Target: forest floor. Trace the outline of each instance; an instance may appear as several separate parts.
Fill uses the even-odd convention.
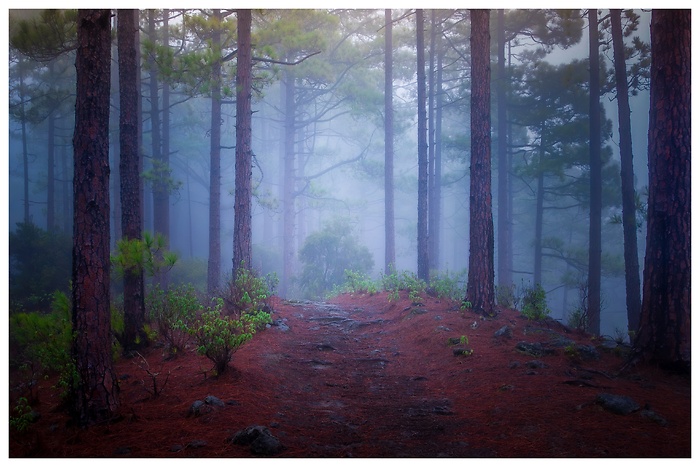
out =
[[[234,355],[228,371],[218,377],[211,375],[211,362],[191,351],[170,360],[162,359],[162,349],[150,348],[141,358],[119,359],[115,366],[120,379],[121,417],[112,423],[79,430],[71,425],[51,380],[40,383],[38,411],[41,416],[25,433],[9,432],[10,457],[203,457],[257,457],[252,446],[231,443],[232,435],[252,425],[265,426],[284,448],[272,457],[689,457],[691,453],[691,378],[669,374],[650,366],[638,366],[619,376],[625,349],[568,329],[554,321],[529,322],[514,310],[503,310],[493,319],[484,319],[472,312],[460,310],[456,303],[428,297],[418,306],[405,297],[391,302],[385,292],[370,296],[342,295],[327,303],[273,301],[275,324],[255,336]],[[625,416],[608,410],[600,397],[602,393],[629,397],[640,406]],[[193,415],[193,402],[211,398]],[[511,332],[497,338],[493,334],[507,325]],[[156,375],[157,398],[152,395],[154,380],[145,369]]]

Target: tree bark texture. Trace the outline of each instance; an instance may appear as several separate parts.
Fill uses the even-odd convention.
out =
[[[647,238],[644,271],[642,310],[639,329],[634,348],[644,359],[656,362],[663,366],[690,371],[691,347],[690,307],[691,273],[690,250],[691,210],[691,14],[690,10],[653,10],[651,24],[651,98],[649,126],[649,188]]]
[[[624,45],[621,21],[621,9],[610,9],[612,34],[619,123],[621,178],[622,204],[622,215],[624,250],[626,294],[626,302],[629,331],[637,331],[639,324],[639,317],[641,310],[641,293],[637,238],[637,227],[632,142],[631,121]]]
[[[427,137],[426,86],[424,43],[424,19],[423,10],[417,9],[416,14],[417,75],[418,112],[418,188],[417,255],[417,274],[419,279],[429,282],[428,222],[428,152]]]
[[[498,57],[496,90],[497,94],[497,100],[498,174],[498,209],[497,223],[498,263],[498,283],[500,287],[508,287],[512,285],[511,259],[512,254],[508,231],[511,227],[508,206],[510,201],[509,196],[508,184],[509,172],[507,138],[507,108],[506,95],[507,79],[505,69],[505,14],[503,9],[498,9]]]
[[[393,60],[392,13],[391,9],[385,9],[385,67],[384,112],[385,150],[384,187],[385,195],[385,255],[384,270],[387,275],[391,274],[396,262],[395,255],[394,182],[394,129],[393,120],[394,116],[393,101]]]
[[[590,126],[589,130],[590,146],[590,212],[589,235],[588,288],[588,332],[595,335],[600,335],[601,291],[601,257],[602,253],[601,232],[602,200],[602,180],[600,102],[599,46],[597,9],[590,9],[588,14],[589,30],[589,65],[590,71],[589,110]]]
[[[213,13],[216,24],[212,33],[212,47],[218,59],[212,64],[211,89],[211,125],[210,152],[209,215],[209,235],[208,248],[209,246],[207,277],[207,290],[209,296],[213,296],[220,286],[221,264],[221,213],[220,209],[221,201],[221,124],[222,120],[221,85],[221,33],[220,24],[222,20],[220,9],[215,9]]]
[[[252,192],[251,184],[252,170],[252,152],[251,143],[252,133],[251,124],[252,112],[251,107],[252,79],[251,23],[252,19],[251,10],[237,10],[238,28],[238,43],[236,85],[236,140],[235,173],[234,225],[233,238],[233,279],[237,278],[237,273],[240,268],[248,269],[252,267],[252,238],[251,214]]]
[[[157,64],[154,57],[149,57],[149,93],[150,107],[151,139],[151,151],[152,169],[157,178],[160,171],[159,161],[162,159],[161,152],[161,124],[159,102],[159,94],[158,71]],[[161,231],[160,221],[157,212],[162,209],[162,190],[157,179],[151,182],[153,205],[153,231],[156,233]],[[151,41],[157,43],[155,10],[149,10],[148,36]]]
[[[140,240],[142,233],[141,185],[139,143],[140,114],[138,110],[138,101],[140,90],[138,78],[139,57],[138,50],[138,9],[120,9],[117,13],[118,55],[120,104],[119,128],[120,154],[119,170],[120,180],[121,219],[123,235],[126,240]],[[122,342],[125,351],[135,349],[146,343],[146,336],[143,328],[145,321],[144,286],[144,273],[142,265],[124,271],[124,332]]]
[[[430,10],[431,15],[430,26],[430,38],[428,68],[428,90],[427,94],[428,102],[428,109],[427,113],[428,117],[428,248],[429,270],[438,270],[437,257],[438,259],[437,251],[438,245],[435,229],[438,223],[435,206],[436,201],[435,194],[435,185],[436,181],[435,172],[435,93],[436,79],[435,75],[436,47],[437,26],[436,21],[436,10]]]
[[[167,80],[163,80],[162,99],[162,115],[161,146],[158,175],[157,180],[157,207],[154,203],[154,231],[163,235],[166,241],[166,246],[170,246],[170,196],[171,188],[170,151],[170,85]],[[169,9],[163,9],[163,47],[169,47]],[[166,277],[161,277],[161,285],[167,285],[167,281]]]
[[[56,144],[55,139],[56,117],[56,112],[52,109],[48,115],[47,122],[48,127],[47,160],[47,221],[46,225],[48,233],[56,230],[55,215],[55,148]],[[50,64],[49,68],[51,72],[53,67]]]
[[[109,134],[111,38],[110,31],[110,10],[79,10],[77,31],[76,76],[77,81],[75,129],[73,138],[74,154],[74,210],[72,288],[72,320],[74,336],[72,352],[76,367],[77,379],[72,397],[74,413],[78,423],[83,426],[110,419],[119,407],[117,378],[113,371],[110,314],[109,275],[110,271]]]
[[[295,158],[295,117],[296,113],[295,92],[295,77],[291,71],[287,71],[283,82],[284,88],[284,166],[283,195],[283,273],[280,282],[280,293],[283,297],[288,293],[293,271],[295,253],[294,248],[294,237],[296,213],[295,208],[295,185],[296,179]]]
[[[470,10],[472,30],[471,37],[471,76],[472,80],[471,101],[471,156],[470,179],[470,229],[469,266],[466,298],[474,311],[487,315],[493,314],[495,306],[494,279],[494,231],[492,213],[491,182],[490,73],[490,51],[489,10]]]

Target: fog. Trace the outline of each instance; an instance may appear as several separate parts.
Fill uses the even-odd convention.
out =
[[[312,298],[299,282],[304,265],[299,255],[309,237],[337,221],[345,222],[349,235],[370,252],[373,263],[367,274],[377,280],[383,275],[385,243],[383,11],[317,11],[321,19],[264,10],[253,15],[254,57],[274,57],[277,63],[255,62],[252,128],[253,147],[253,267],[262,274],[284,275],[283,243],[290,240],[294,254],[287,298]],[[75,74],[73,51],[42,61],[10,47],[10,86],[8,214],[10,232],[26,220],[45,230],[70,234],[72,227],[72,146]],[[206,285],[209,237],[211,102],[206,86],[195,88],[185,72],[170,74],[170,147],[169,248],[180,257],[171,274]],[[440,209],[437,270],[457,275],[466,272],[469,256],[469,16],[467,11],[439,11],[441,29],[436,46],[443,50]],[[409,10],[393,10],[394,189],[396,270],[416,272],[418,187],[415,21]],[[552,189],[545,201],[543,233],[550,246],[542,260],[542,280],[552,317],[565,323],[579,300],[577,284],[585,282],[585,264],[576,270],[577,258],[587,259],[589,214],[585,192],[577,202],[562,190],[560,176],[573,181],[585,180],[586,166],[578,161],[547,173],[545,184]],[[621,212],[617,105],[613,91],[600,96],[610,128],[603,146],[610,150],[603,209],[603,260],[601,334],[613,336],[627,330],[622,227],[612,220]],[[528,171],[539,140],[533,130],[518,122],[513,113],[512,122],[512,280],[516,293],[533,284],[536,213],[536,177]],[[223,96],[221,130],[221,282],[231,276],[234,227],[234,164],[236,121],[235,94]],[[293,238],[286,238],[283,215],[285,139],[285,73],[292,69],[295,77]],[[643,88],[630,97],[636,189],[643,204],[647,177],[648,92]],[[555,66],[588,60],[587,34],[586,30],[575,46],[565,49],[555,44],[545,56],[525,62],[523,51],[539,47],[524,37],[512,42],[510,67],[534,67],[543,61]],[[112,74],[111,159],[112,244],[120,238],[119,221],[117,56],[115,43]],[[182,30],[182,15],[173,13],[171,41],[168,46],[176,61],[187,53],[206,53],[207,31]],[[148,88],[149,71],[143,63],[142,74],[143,139],[144,171],[152,170],[151,144],[153,135]],[[492,85],[492,182],[494,225],[498,225],[496,95]],[[153,184],[145,180],[144,230],[154,231]],[[235,59],[223,64],[224,86],[235,90]],[[649,41],[649,12],[636,11],[641,17],[636,35]],[[288,29],[300,37],[274,37],[273,24],[301,23]],[[43,98],[50,90],[62,93],[61,102],[48,111]],[[23,80],[24,94],[20,97],[19,59],[33,63]],[[293,40],[309,41],[292,55],[283,44]],[[639,258],[643,258],[645,223],[637,233]],[[602,62],[612,70],[612,50],[601,49]],[[497,37],[495,9],[491,15],[492,50]],[[147,13],[142,10],[142,43],[146,42]],[[235,50],[235,33],[224,48],[223,56]],[[426,10],[426,49],[430,32],[430,10]],[[49,198],[53,206],[54,225],[48,225]],[[297,65],[281,65],[318,52]],[[496,76],[496,55],[492,52],[492,83]],[[20,119],[19,102],[31,113]],[[162,73],[159,82],[161,97],[166,74]],[[28,164],[27,186],[24,177],[25,153]],[[190,10],[189,17],[203,16],[198,10]],[[586,129],[580,135],[581,144],[587,143]],[[233,32],[236,16],[227,16]],[[48,115],[55,116],[50,134]]]

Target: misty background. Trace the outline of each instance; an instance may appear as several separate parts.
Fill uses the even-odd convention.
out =
[[[384,269],[384,233],[383,10],[325,10],[309,11],[263,10],[254,14],[254,45],[275,49],[280,57],[287,43],[309,41],[301,53],[321,51],[294,67],[259,62],[254,70],[253,123],[253,267],[263,274],[283,275],[283,189],[285,102],[284,74],[293,67],[297,82],[295,123],[294,276],[298,278],[304,266],[298,255],[309,236],[340,220],[374,260],[368,274],[378,279]],[[36,97],[48,89],[66,91],[61,104],[55,106],[50,118],[43,114],[39,98],[25,101],[38,113],[25,121],[9,116],[8,219],[11,233],[25,220],[25,202],[29,210],[29,221],[42,229],[70,234],[72,230],[72,159],[74,55],[67,53],[51,60],[37,61],[23,82]],[[173,185],[169,197],[169,247],[180,258],[172,273],[196,282],[206,281],[209,233],[211,102],[206,87],[197,87],[195,76],[161,75],[160,93],[166,85],[170,94],[169,178]],[[437,270],[458,275],[467,269],[469,250],[469,28],[467,11],[437,10],[442,70],[441,189]],[[417,144],[415,24],[408,10],[394,10],[394,31],[394,171],[396,270],[416,271],[417,177]],[[589,215],[584,194],[578,199],[562,189],[557,195],[558,176],[553,173],[543,221],[543,236],[549,246],[542,265],[542,282],[552,316],[565,322],[579,300],[577,284],[585,281]],[[613,91],[600,96],[607,121],[608,138],[602,142],[611,155],[604,168],[603,251],[601,334],[612,336],[627,329],[622,227],[616,220],[621,212],[617,107]],[[513,119],[512,168],[512,219],[513,283],[517,289],[532,285],[536,194],[531,159],[538,135]],[[232,96],[223,98],[221,133],[221,249],[222,281],[231,267],[233,230],[235,107]],[[509,68],[553,68],[589,59],[586,31],[579,41],[567,49],[556,45],[538,58],[523,58],[542,47],[531,37],[519,34],[509,42]],[[630,97],[636,189],[643,203],[647,179],[648,91],[642,86]],[[206,22],[192,27],[199,10],[171,11],[170,59],[207,50]],[[117,76],[113,70],[112,151],[112,242],[120,238],[118,193]],[[147,95],[148,71],[142,68],[144,121],[143,128],[144,174],[154,174],[150,152],[152,132]],[[145,176],[144,229],[153,232],[154,210],[149,179]],[[10,49],[9,78],[11,108],[20,77],[15,73],[20,55]],[[585,181],[585,166],[552,169],[567,180]],[[641,17],[634,35],[649,43],[649,12],[634,10]],[[223,64],[224,85],[231,89],[235,75],[235,60]],[[494,226],[497,221],[497,165],[493,163]],[[285,296],[305,299],[305,291],[293,282]],[[54,224],[49,226],[47,207],[50,186],[53,190]],[[641,225],[637,236],[640,259],[644,255],[646,229]],[[28,155],[28,199],[24,199],[24,154]],[[13,10],[16,18],[31,19],[39,11]],[[603,62],[612,70],[612,51],[601,47]],[[511,93],[529,96],[538,88],[513,87]],[[498,34],[492,10],[492,45]],[[49,166],[50,139],[54,142],[53,166]],[[578,137],[584,145],[589,137],[585,128]],[[23,124],[27,133],[26,149],[20,136]],[[554,73],[544,87],[554,88]],[[494,57],[492,61],[492,83],[496,76]],[[142,32],[148,21],[142,11]],[[227,18],[235,29],[235,14]],[[492,110],[492,129],[495,133],[495,114]],[[492,157],[496,157],[494,133]]]

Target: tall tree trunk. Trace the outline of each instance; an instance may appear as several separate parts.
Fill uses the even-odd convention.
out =
[[[68,155],[67,144],[62,140],[60,155],[61,163],[62,193],[63,229],[62,227],[63,232],[67,234],[71,231],[72,223],[70,201],[72,189],[71,182],[72,177],[68,170]]]
[[[544,202],[544,171],[540,168],[537,180],[536,209],[535,232],[534,274],[533,281],[535,285],[542,284],[542,248],[543,226]],[[542,163],[542,154],[545,150],[541,149],[540,160],[540,166]]]
[[[494,278],[494,233],[492,213],[491,186],[490,70],[490,51],[489,10],[472,9],[470,13],[472,30],[471,35],[471,76],[472,80],[471,101],[471,156],[470,179],[470,224],[469,265],[466,301],[470,302],[473,310],[484,315],[492,315],[495,307]]]
[[[389,275],[395,266],[395,230],[394,207],[394,135],[393,116],[394,112],[393,105],[393,60],[392,13],[391,9],[385,9],[385,76],[384,101],[385,161],[384,180],[385,202],[385,255],[384,268],[385,274]]]
[[[600,92],[599,49],[597,9],[590,9],[588,13],[589,29],[589,49],[590,87],[589,104],[590,132],[590,213],[589,236],[588,289],[588,332],[595,335],[600,335],[601,291],[601,256],[602,252],[601,233],[602,199],[602,168],[601,153]]]
[[[221,264],[221,213],[220,209],[221,199],[221,120],[222,107],[221,98],[221,27],[222,15],[220,9],[214,9],[213,14],[215,25],[212,32],[212,48],[217,60],[212,64],[211,89],[211,126],[210,149],[210,175],[209,198],[209,227],[207,283],[208,296],[213,296],[220,286]]]
[[[118,44],[120,105],[119,126],[120,157],[119,170],[120,176],[121,220],[123,235],[126,240],[140,240],[142,233],[142,220],[139,139],[140,115],[138,111],[139,86],[138,75],[139,58],[138,47],[138,9],[119,9],[117,22]],[[136,349],[147,343],[147,337],[143,329],[145,322],[144,287],[144,272],[141,264],[124,271],[124,334],[121,342],[125,352]]]
[[[237,10],[238,31],[237,35],[238,44],[236,82],[236,145],[235,168],[235,195],[233,245],[233,279],[237,277],[239,269],[250,269],[252,265],[252,235],[251,216],[252,190],[251,186],[252,168],[252,157],[251,140],[252,136],[251,121],[252,115],[251,104],[252,82],[251,29],[252,14],[249,10]]]
[[[437,38],[438,44],[436,80],[436,98],[435,121],[435,161],[434,184],[433,192],[434,202],[428,211],[433,213],[434,222],[432,225],[430,236],[433,237],[432,242],[434,246],[433,250],[430,254],[436,269],[440,269],[441,230],[442,214],[441,206],[442,200],[442,110],[444,103],[443,78],[443,71],[442,67],[444,52],[443,48],[440,44],[440,34]]]
[[[509,239],[510,222],[508,206],[510,201],[508,186],[509,171],[507,139],[507,113],[506,91],[507,85],[505,69],[505,14],[503,9],[498,9],[498,45],[497,49],[498,57],[496,88],[497,95],[498,177],[498,219],[497,223],[498,239],[498,283],[500,288],[510,288],[513,282],[510,258],[512,254]]]
[[[628,319],[628,330],[633,332],[638,329],[641,309],[641,291],[639,271],[634,175],[630,111],[628,91],[627,74],[621,20],[621,9],[610,9],[611,19],[618,111],[620,142],[621,181],[622,199],[622,214],[624,249],[627,315]]]
[[[27,223],[31,222],[30,212],[29,208],[30,204],[29,197],[29,160],[27,144],[27,139],[26,122],[27,120],[25,108],[25,102],[24,67],[25,61],[20,53],[18,66],[19,72],[19,96],[21,104],[21,130],[22,150],[23,172],[23,192],[24,198],[23,202],[24,214],[24,223]]]
[[[435,71],[436,39],[436,10],[431,10],[429,55],[428,76],[428,109],[427,113],[428,125],[428,248],[429,270],[435,270],[438,268],[436,262],[436,236],[434,230],[437,223],[436,214],[434,207],[435,200]]]
[[[154,231],[163,235],[166,242],[167,247],[170,243],[170,196],[171,186],[170,153],[170,84],[163,79],[162,100],[162,131],[161,135],[160,172],[158,179],[160,184],[158,196],[158,206],[154,208]],[[169,48],[169,9],[163,9],[163,46]],[[165,276],[161,279],[165,282]]]
[[[158,69],[154,56],[150,56],[148,60],[149,70],[149,90],[150,110],[151,132],[151,157],[152,169],[157,178],[160,169],[158,163],[161,159],[161,129],[159,99]],[[153,180],[151,185],[152,187],[152,209],[153,228],[154,232],[159,232],[159,227],[156,221],[158,211],[162,204],[159,199],[161,197],[159,184],[157,180]],[[156,26],[156,11],[151,9],[148,12],[149,19],[148,24],[148,37],[153,43],[157,43]]]
[[[72,291],[72,317],[73,333],[72,354],[75,364],[77,380],[73,386],[72,401],[76,421],[83,426],[109,420],[118,409],[118,385],[112,362],[109,281],[110,266],[109,195],[109,136],[111,36],[110,31],[110,10],[80,10],[78,15],[76,65],[76,105],[74,138],[74,209]]]
[[[429,282],[428,222],[428,158],[426,100],[426,84],[424,46],[424,26],[423,9],[417,9],[416,15],[417,76],[418,112],[418,208],[417,235],[417,274],[419,279]]]
[[[658,10],[652,11],[651,30],[651,99],[649,125],[649,188],[647,233],[642,306],[639,328],[634,346],[637,356],[664,366],[690,372],[691,352],[691,328],[690,324],[691,302],[691,112],[691,10]]]
[[[48,134],[47,153],[48,157],[47,168],[47,231],[51,232],[55,230],[56,226],[55,217],[55,148],[55,134],[56,118],[55,111],[51,110],[48,116]],[[49,66],[51,71],[53,67]]]
[[[287,69],[284,79],[284,161],[283,200],[283,272],[280,284],[280,294],[284,297],[288,293],[293,272],[295,254],[294,249],[295,211],[295,184],[296,178],[295,159],[295,116],[296,112],[295,97],[295,81],[294,74]]]

